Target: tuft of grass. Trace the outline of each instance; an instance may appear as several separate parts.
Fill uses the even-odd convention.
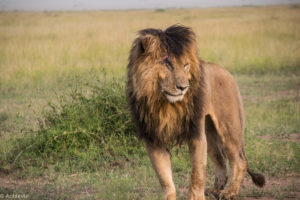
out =
[[[299,168],[300,160],[299,154],[300,150],[300,146],[295,143],[284,142],[278,141],[265,141],[259,138],[254,138],[246,133],[246,152],[248,159],[250,167],[256,171],[260,171],[268,175],[277,177],[286,175],[287,174],[293,172],[299,173],[300,172]]]
[[[282,98],[272,101],[249,105],[247,108],[246,117],[246,121],[247,125],[246,130],[253,136],[260,136],[270,134],[275,136],[279,136],[285,134],[295,133],[300,130],[300,122],[299,124],[300,118],[299,114],[300,112],[300,102],[286,99]]]

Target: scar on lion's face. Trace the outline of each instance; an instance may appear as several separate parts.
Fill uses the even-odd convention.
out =
[[[158,88],[164,95],[168,100],[171,103],[178,102],[176,101],[181,101],[188,90],[189,89],[191,76],[190,71],[190,61],[186,58],[185,57],[181,58],[177,58],[166,56],[165,55],[159,63],[158,62],[159,68],[158,72],[159,74],[159,88]]]

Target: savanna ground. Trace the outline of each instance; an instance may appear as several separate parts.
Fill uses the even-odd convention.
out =
[[[297,4],[291,6],[256,7],[130,11],[68,12],[0,12],[0,198],[18,198],[12,195],[24,195],[28,199],[150,199],[161,199],[161,190],[142,145],[134,135],[134,128],[130,120],[125,99],[126,65],[130,46],[138,30],[149,27],[165,28],[172,24],[179,23],[192,27],[196,32],[200,50],[199,55],[202,59],[218,63],[233,73],[239,85],[243,99],[246,117],[245,132],[247,156],[252,169],[265,173],[268,182],[264,189],[255,188],[247,176],[240,195],[240,199],[300,199],[300,193],[300,48],[300,8]],[[185,199],[188,191],[190,165],[186,148],[172,148],[172,152],[174,178],[177,188],[179,199]],[[207,173],[207,186],[213,183],[212,167],[209,161]]]

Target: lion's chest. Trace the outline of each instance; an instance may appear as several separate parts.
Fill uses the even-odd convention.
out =
[[[148,131],[153,133],[156,139],[157,139],[162,143],[167,143],[177,139],[183,131],[185,127],[185,125],[188,120],[186,117],[187,116],[185,110],[181,105],[171,104],[167,104],[155,109],[151,109],[149,110],[153,110],[147,114],[149,114],[147,125],[148,123]]]

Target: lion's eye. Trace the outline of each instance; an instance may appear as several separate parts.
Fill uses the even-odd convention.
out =
[[[185,70],[189,69],[189,63],[185,63],[187,64],[184,64],[184,69],[187,69]]]
[[[168,62],[167,61],[166,65],[169,70],[172,71],[173,69],[172,65]]]
[[[170,71],[173,71],[173,66],[171,62],[168,60],[170,59],[166,59],[163,61],[164,63]]]

